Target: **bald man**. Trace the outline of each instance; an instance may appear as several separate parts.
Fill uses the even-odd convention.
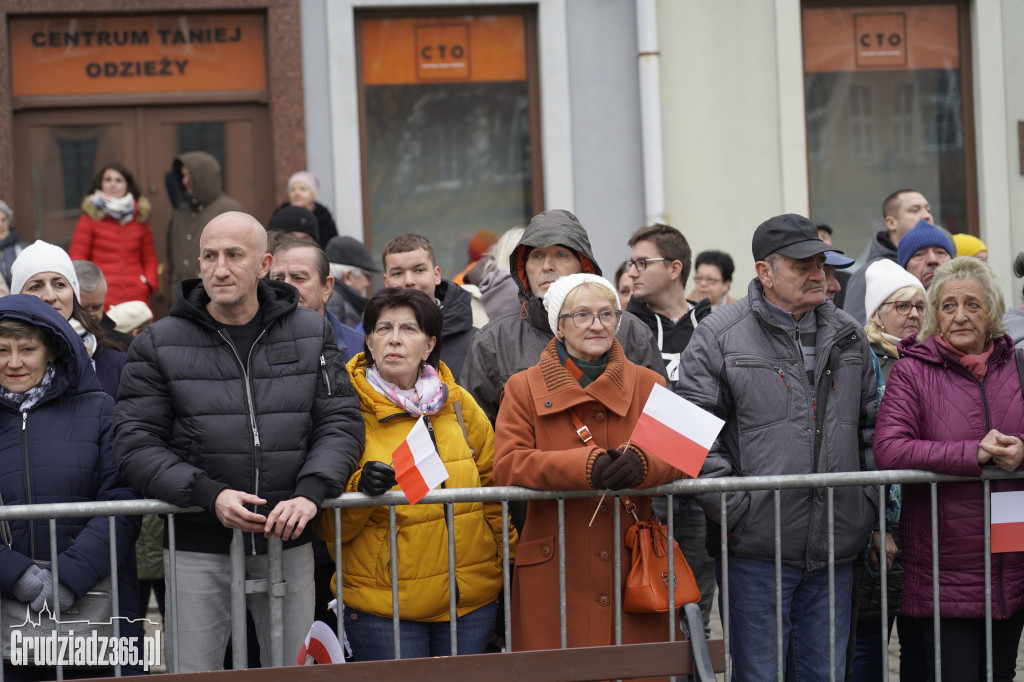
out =
[[[299,294],[293,286],[264,279],[271,266],[266,231],[253,216],[230,211],[210,220],[199,238],[200,279],[184,280],[168,317],[151,325],[133,341],[121,380],[120,400],[115,416],[114,448],[121,476],[142,495],[185,507],[198,505],[206,511],[176,517],[177,632],[166,632],[168,651],[177,643],[180,663],[175,673],[221,669],[230,629],[230,545],[233,528],[244,531],[246,579],[267,580],[267,537],[276,536],[284,541],[284,651],[298,651],[313,620],[313,562],[311,522],[324,498],[338,495],[358,462],[365,438],[361,414],[330,325],[323,315],[298,306]],[[253,594],[246,598],[256,624],[264,667],[270,664],[270,611],[266,594]]]

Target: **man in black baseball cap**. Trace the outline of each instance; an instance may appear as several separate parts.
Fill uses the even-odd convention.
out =
[[[757,276],[750,281],[746,297],[710,315],[697,326],[681,360],[682,371],[676,390],[680,395],[725,420],[725,428],[701,467],[701,478],[860,471],[869,467],[871,442],[861,437],[874,426],[877,392],[870,348],[860,324],[826,299],[824,265],[832,247],[819,239],[815,224],[801,216],[790,214],[773,217],[758,226],[751,241]],[[785,667],[796,670],[796,677],[819,680],[844,674],[850,627],[854,566],[877,518],[877,494],[873,487],[848,487],[828,498],[819,490],[783,491],[781,542],[773,513],[775,498],[772,490],[727,491],[724,506],[718,492],[697,497],[711,525],[707,536],[717,538],[726,525],[733,665],[736,671],[755,680],[764,668],[763,644],[783,635],[774,631],[777,609],[788,615]],[[781,559],[781,580],[788,586],[774,599],[777,559]],[[834,614],[830,614],[830,587],[834,587]],[[829,504],[835,517],[830,529]],[[830,585],[830,558],[835,582]],[[830,531],[836,542],[828,547]],[[833,623],[835,638],[828,637]]]

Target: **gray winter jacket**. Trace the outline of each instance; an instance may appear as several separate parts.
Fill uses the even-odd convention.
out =
[[[877,260],[887,259],[897,263],[897,249],[892,243],[887,230],[880,230],[872,240],[868,255],[863,264],[850,278],[844,288],[845,292],[843,310],[850,314],[858,323],[863,324],[866,320],[865,302],[866,286],[866,268]]]
[[[519,288],[519,297],[523,305],[520,310],[492,320],[475,335],[461,373],[459,384],[470,392],[493,423],[496,419],[501,395],[508,379],[514,374],[529,368],[538,363],[541,353],[554,335],[549,325],[542,299],[531,295],[525,269],[526,256],[532,249],[561,245],[575,252],[585,272],[601,275],[601,270],[595,261],[587,233],[576,217],[568,211],[557,209],[539,214],[533,218],[510,257],[510,271]],[[646,325],[630,313],[623,313],[617,337],[630,361],[654,370],[665,377],[664,365],[653,335]]]
[[[872,434],[876,413],[877,391],[870,349],[860,325],[828,300],[813,311],[818,323],[814,385],[810,385],[792,316],[766,302],[760,281],[754,278],[749,285],[747,297],[710,315],[697,327],[681,361],[682,373],[677,391],[687,399],[727,421],[701,470],[702,477],[755,476],[844,472],[873,469]],[[782,562],[812,571],[828,565],[827,490],[822,488],[781,490]],[[730,550],[738,556],[773,562],[775,532],[773,491],[742,491],[727,493]],[[873,487],[835,487],[835,558],[838,563],[852,561],[864,547],[877,516],[877,494]],[[711,522],[721,524],[719,493],[701,495],[700,501]]]
[[[1013,341],[1016,348],[1024,348],[1024,309],[1016,307],[1009,307],[1004,315],[1003,321],[1008,333]]]

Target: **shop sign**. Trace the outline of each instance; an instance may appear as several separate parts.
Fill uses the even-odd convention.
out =
[[[12,93],[15,97],[225,91],[257,91],[266,89],[265,42],[265,22],[263,14],[161,14],[157,15],[99,15],[35,17],[9,17],[12,72]]]

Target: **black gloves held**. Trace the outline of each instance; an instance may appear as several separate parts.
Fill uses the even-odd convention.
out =
[[[595,458],[591,472],[591,480],[598,489],[607,488],[613,490],[633,488],[643,482],[645,474],[643,463],[637,453],[631,448],[625,449],[610,449]]]
[[[379,496],[390,490],[397,482],[395,471],[391,466],[379,461],[371,460],[364,464],[358,486],[359,491],[371,496]]]

